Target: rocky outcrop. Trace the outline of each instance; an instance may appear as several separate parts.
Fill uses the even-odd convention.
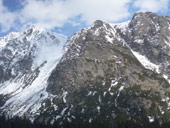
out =
[[[160,16],[150,12],[145,12],[147,13],[139,13],[135,14],[133,18],[129,24],[127,33],[125,37],[127,40],[128,45],[135,51],[139,52],[140,54],[145,56],[153,63],[159,66],[159,69],[161,73],[167,75],[169,78],[170,74],[170,26],[170,22],[169,17],[166,17]]]

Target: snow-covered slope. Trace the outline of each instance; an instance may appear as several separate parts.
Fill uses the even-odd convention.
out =
[[[6,100],[5,104],[0,108],[12,116],[17,115],[22,116],[24,113],[29,111],[29,113],[35,114],[37,110],[41,107],[41,102],[48,97],[48,93],[46,92],[47,80],[52,71],[56,66],[60,59],[64,53],[64,46],[67,39],[65,36],[53,33],[40,28],[32,27],[26,31],[19,33],[11,33],[5,37],[0,38],[0,55],[1,59],[0,66],[3,73],[3,79],[1,79],[0,90],[0,95],[4,95]]]

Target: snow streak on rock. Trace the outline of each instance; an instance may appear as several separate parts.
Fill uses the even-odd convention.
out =
[[[139,54],[139,53],[132,50],[132,51],[135,56],[145,68],[150,70],[155,71],[158,73],[160,73],[159,69],[159,65],[157,65],[151,62],[144,56]]]

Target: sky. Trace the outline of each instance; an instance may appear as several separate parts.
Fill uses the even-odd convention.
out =
[[[31,26],[34,25],[38,27],[44,28],[55,32],[63,34],[69,37],[76,32],[81,30],[81,29],[92,25],[95,20],[101,20],[105,22],[112,23],[119,23],[124,22],[129,20],[133,17],[134,13],[142,11],[148,11],[156,13],[160,15],[166,16],[170,16],[170,0],[0,0],[0,37],[4,36],[10,32],[19,32],[23,31],[27,29]]]

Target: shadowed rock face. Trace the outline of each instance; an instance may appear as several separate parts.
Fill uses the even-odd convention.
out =
[[[11,50],[7,49],[0,54],[0,58],[4,63],[4,67],[0,65],[0,81],[3,82],[12,78],[16,78],[20,72],[23,74],[27,74],[25,80],[25,86],[32,85],[40,75],[44,78],[39,84],[45,87],[41,90],[41,89],[36,93],[27,100],[15,108],[9,103],[4,106],[13,108],[10,114],[17,113],[16,115],[22,116],[24,110],[24,114],[31,119],[35,119],[42,122],[51,122],[58,121],[59,125],[63,122],[69,122],[74,120],[91,122],[94,120],[113,122],[124,114],[124,118],[128,119],[132,118],[133,120],[140,121],[146,118],[149,120],[150,118],[154,119],[159,118],[160,122],[164,120],[164,119],[169,120],[170,86],[169,82],[170,72],[170,22],[169,17],[163,17],[149,12],[144,13],[136,13],[130,22],[119,24],[109,24],[98,20],[90,27],[82,30],[71,37],[64,46],[65,52],[59,57],[54,54],[50,55],[56,57],[56,59],[45,71],[43,67],[49,64],[50,56],[36,68],[33,68],[34,66],[36,55],[36,46],[32,48],[31,52],[26,51],[26,54],[13,65],[10,60],[15,60],[15,56],[11,56]],[[53,34],[48,38],[54,40],[52,44],[59,41]],[[20,41],[25,43],[21,49],[25,46],[29,47],[30,43],[25,40]],[[27,33],[28,38],[33,31],[29,30]],[[25,104],[29,106],[30,104],[33,106],[26,110]],[[37,105],[32,105],[32,99],[37,99],[34,101]],[[44,34],[37,39],[45,39]],[[6,68],[5,64],[9,64],[12,67]],[[58,47],[54,47],[57,49],[51,49],[54,51],[59,51]],[[10,75],[5,75],[8,70]],[[15,69],[15,74],[11,71]],[[45,73],[45,78],[41,72]],[[11,41],[15,43],[15,39]],[[8,108],[5,112],[10,110]]]

